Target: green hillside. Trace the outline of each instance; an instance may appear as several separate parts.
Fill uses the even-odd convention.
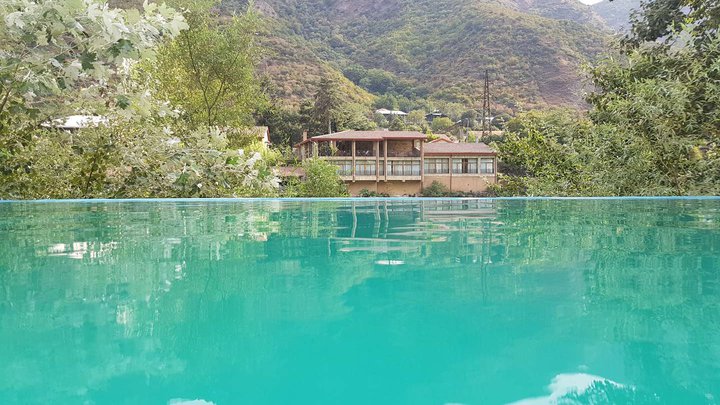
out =
[[[620,32],[627,31],[630,26],[630,16],[633,11],[639,9],[641,4],[641,0],[614,0],[612,1],[604,0],[592,6],[594,12],[605,21],[605,23],[613,29]]]
[[[573,0],[533,1],[394,0],[265,0],[255,4],[275,27],[268,42],[281,57],[269,57],[263,67],[292,99],[306,93],[323,62],[351,77],[357,84],[376,93],[393,92],[412,97],[429,97],[474,105],[481,96],[484,70],[490,69],[493,81],[494,101],[512,110],[554,105],[582,105],[582,82],[578,67],[605,50],[606,33],[603,23],[589,8]],[[222,5],[227,12],[242,8],[243,2],[225,1]],[[388,85],[377,85],[378,77]],[[372,77],[362,77],[370,69]]]
[[[548,106],[583,106],[584,80],[579,68],[605,50],[610,31],[607,24],[590,7],[573,0],[256,0],[255,5],[264,18],[264,31],[258,34],[266,51],[259,71],[270,78],[274,95],[288,107],[295,108],[304,100],[311,98],[322,76],[340,77],[343,96],[353,101],[369,105],[375,95],[394,94],[409,98],[453,102],[476,107],[480,104],[485,69],[491,72],[493,100],[499,111],[510,112]],[[247,4],[247,0],[223,0],[218,8],[225,15],[243,11]],[[114,0],[115,5],[139,4],[139,0]]]

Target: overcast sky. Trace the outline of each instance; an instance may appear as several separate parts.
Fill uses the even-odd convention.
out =
[[[578,0],[581,2],[585,4],[594,4],[599,2],[603,0]]]

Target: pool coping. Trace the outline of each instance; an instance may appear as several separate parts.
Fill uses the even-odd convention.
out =
[[[645,200],[716,200],[720,201],[720,196],[631,196],[617,197],[613,196],[601,197],[563,197],[539,196],[537,197],[337,197],[329,198],[325,197],[305,198],[148,198],[126,199],[51,199],[29,200],[0,200],[0,204],[17,203],[33,204],[56,203],[117,203],[150,202],[168,203],[181,202],[234,202],[238,203],[259,202],[327,202],[388,201],[394,202],[431,201],[511,201],[515,200],[542,201],[552,201],[595,200],[599,201],[606,200],[634,200],[638,201]]]

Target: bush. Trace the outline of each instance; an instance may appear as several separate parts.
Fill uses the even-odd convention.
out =
[[[432,181],[434,182],[428,187],[422,189],[421,195],[424,197],[446,197],[450,195],[450,192],[446,186],[436,181]]]
[[[359,196],[362,197],[389,197],[390,195],[386,193],[380,193],[366,189],[362,189],[361,191],[360,189]]]
[[[348,190],[338,173],[338,167],[321,159],[309,159],[304,161],[302,166],[305,172],[305,176],[304,180],[291,180],[286,187],[285,194],[288,197],[338,197],[349,196]]]

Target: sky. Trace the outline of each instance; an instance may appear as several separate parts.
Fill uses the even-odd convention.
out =
[[[598,3],[603,0],[578,0],[581,2],[588,5]]]

